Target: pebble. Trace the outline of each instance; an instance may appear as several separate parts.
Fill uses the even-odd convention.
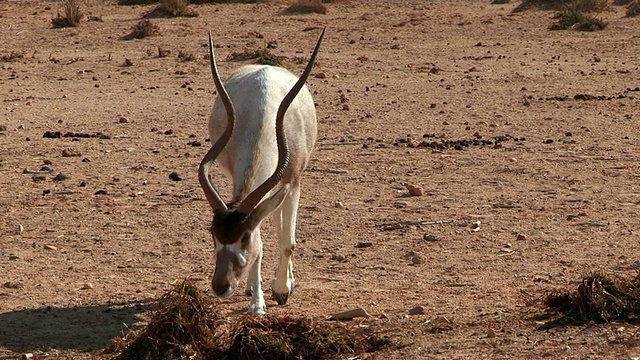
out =
[[[522,240],[526,240],[526,236],[522,234],[518,234],[517,236],[517,240],[522,241]]]
[[[408,207],[408,203],[404,201],[397,201],[393,203],[393,206],[396,208],[404,208]]]
[[[409,310],[408,314],[411,315],[420,315],[425,313],[425,309],[421,306],[415,306],[415,307]]]
[[[357,248],[368,248],[373,246],[373,243],[371,242],[366,242],[360,241],[355,244],[356,249]]]
[[[344,204],[341,201],[337,200],[334,203],[334,207],[336,208],[343,209],[345,208]]]
[[[352,320],[353,318],[360,317],[364,317],[368,318],[370,316],[365,309],[364,309],[360,307],[358,308],[357,308],[341,312],[331,314],[329,318],[329,320]]]
[[[124,124],[122,123],[127,123],[130,121],[125,117],[120,117],[118,121],[118,123]]]
[[[65,174],[62,173],[58,173],[53,179],[53,181],[58,182],[63,181],[69,179],[69,176]]]
[[[410,184],[405,184],[405,186],[408,191],[410,195],[415,196],[420,196],[424,195],[424,191],[421,187]]]
[[[173,172],[169,174],[169,179],[173,181],[182,181],[182,179],[178,173],[177,172]]]
[[[426,262],[425,258],[421,255],[414,255],[411,260],[414,265],[421,265],[425,263]]]
[[[94,287],[94,285],[92,283],[88,282],[84,284],[81,289],[83,290],[87,290],[95,288]]]
[[[429,241],[438,241],[440,240],[438,236],[434,234],[424,234],[423,237],[424,240]]]
[[[315,79],[316,78],[321,79],[325,79],[327,77],[326,74],[327,73],[321,72],[314,74]]]
[[[346,258],[344,255],[340,254],[333,254],[331,258],[331,259],[339,262],[343,262],[347,259]]]
[[[64,149],[62,152],[62,156],[65,157],[72,157],[81,156],[81,153],[74,149]]]
[[[48,244],[46,244],[42,247],[46,250],[57,250],[59,249],[55,246]]]

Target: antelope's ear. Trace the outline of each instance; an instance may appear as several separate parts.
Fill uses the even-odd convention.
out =
[[[261,221],[271,214],[274,211],[281,206],[287,194],[289,189],[289,185],[285,185],[274,194],[268,198],[264,200],[252,211],[247,220],[247,224],[250,229],[253,230],[261,223]]]

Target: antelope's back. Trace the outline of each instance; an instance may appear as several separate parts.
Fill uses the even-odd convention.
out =
[[[254,176],[266,179],[276,167],[278,154],[275,131],[275,119],[281,101],[298,79],[296,75],[283,68],[264,65],[248,65],[240,68],[223,82],[236,111],[236,123],[230,140],[217,160],[229,177],[246,170],[237,167],[249,168],[249,164],[253,164]],[[289,145],[291,160],[290,167],[291,171],[301,171],[305,167],[317,137],[317,124],[315,107],[311,94],[305,84],[287,110],[284,121],[285,135]],[[225,130],[227,123],[226,112],[220,98],[216,97],[209,123],[210,138],[213,143]]]

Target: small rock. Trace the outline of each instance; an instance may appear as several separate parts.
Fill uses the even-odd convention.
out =
[[[488,328],[486,334],[488,339],[489,338],[495,338],[496,336],[495,332],[490,328]]]
[[[169,174],[169,179],[173,181],[182,181],[182,179],[177,172],[173,172]]]
[[[55,246],[48,244],[46,244],[42,247],[46,250],[52,250],[54,251],[59,249]]]
[[[167,129],[169,130],[164,131],[164,135],[171,135],[173,134],[173,130],[171,129]]]
[[[19,258],[20,257],[14,254],[10,254],[9,256],[9,260],[12,261],[18,260]]]
[[[21,359],[32,359],[34,356],[34,354],[30,353],[23,353],[21,357]]]
[[[551,144],[555,141],[552,139],[546,139],[542,142],[545,144]]]
[[[405,184],[405,186],[408,191],[410,195],[415,196],[422,196],[424,195],[424,191],[421,187],[410,184]]]
[[[509,248],[503,248],[499,250],[502,252],[506,253],[510,253],[513,251]]]
[[[352,320],[353,318],[360,317],[365,317],[367,318],[371,316],[367,313],[367,311],[360,307],[358,308],[336,313],[330,315],[329,320]]]
[[[393,203],[393,206],[396,208],[404,208],[408,207],[408,203],[404,201],[397,201]]]
[[[99,190],[94,193],[96,195],[107,195],[107,191],[105,190]]]
[[[17,289],[22,288],[22,284],[15,282],[7,281],[9,282],[5,282],[3,285],[4,288]]]
[[[62,152],[62,156],[65,157],[72,157],[81,156],[81,153],[74,149],[64,149]]]
[[[45,159],[43,161],[44,166],[45,165],[51,165],[54,163],[51,160]]]
[[[319,72],[314,75],[315,78],[324,79],[328,76],[325,75],[327,74],[323,72]]]
[[[130,121],[125,117],[120,117],[118,121],[118,123],[124,124],[122,123],[127,123]]]
[[[425,263],[426,262],[425,258],[421,255],[414,255],[411,260],[414,265],[421,265]]]
[[[522,234],[518,234],[517,236],[517,240],[522,241],[522,240],[526,240],[526,236]]]
[[[339,262],[343,262],[347,259],[346,258],[344,255],[340,254],[333,254],[331,258],[331,259]]]
[[[357,248],[368,248],[373,246],[374,245],[370,242],[366,242],[360,241],[355,244],[356,249]]]
[[[429,241],[438,241],[440,240],[438,236],[434,234],[424,234],[423,237],[424,240]]]
[[[341,201],[337,200],[334,203],[334,207],[336,208],[343,209],[345,208],[344,204]]]
[[[63,181],[69,179],[69,176],[65,174],[62,173],[58,173],[53,179],[53,181],[58,182]]]
[[[421,315],[425,313],[425,309],[421,306],[415,306],[415,307],[409,310],[408,314],[411,315]]]
[[[94,285],[92,283],[88,282],[84,284],[81,288],[82,290],[86,290],[93,289],[94,287]]]

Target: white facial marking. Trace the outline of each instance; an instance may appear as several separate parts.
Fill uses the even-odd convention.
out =
[[[233,244],[226,245],[221,243],[216,239],[216,253],[219,253],[224,248],[230,252],[237,256],[239,265],[243,267],[247,265],[247,251],[241,248],[239,241]]]

